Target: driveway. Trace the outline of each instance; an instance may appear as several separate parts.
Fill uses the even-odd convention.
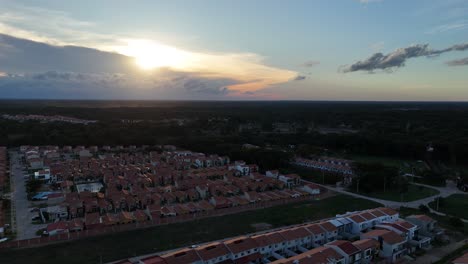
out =
[[[47,226],[43,224],[36,225],[32,223],[31,218],[38,213],[31,213],[29,208],[30,204],[28,200],[25,186],[26,180],[24,179],[23,166],[21,163],[21,158],[17,152],[10,152],[11,169],[12,193],[11,197],[12,203],[12,215],[17,217],[13,227],[16,228],[17,239],[26,239],[30,238],[37,237],[36,232],[39,229],[44,228]]]

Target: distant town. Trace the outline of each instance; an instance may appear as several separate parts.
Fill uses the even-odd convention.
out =
[[[86,125],[91,123],[95,123],[98,121],[94,120],[85,120],[77,118],[64,116],[56,115],[51,116],[41,115],[12,115],[4,114],[3,113],[2,118],[10,120],[21,121],[19,122],[28,121],[38,121],[43,123],[54,122],[63,122],[75,124],[82,124]]]

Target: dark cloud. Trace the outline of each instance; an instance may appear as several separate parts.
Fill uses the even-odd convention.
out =
[[[432,57],[437,56],[443,53],[454,51],[463,51],[468,49],[468,42],[463,44],[458,44],[445,49],[437,50],[430,49],[428,44],[418,44],[403,48],[400,48],[388,54],[384,54],[379,52],[372,55],[368,58],[350,65],[346,65],[341,67],[340,71],[347,73],[347,72],[364,71],[371,73],[376,70],[381,70],[390,72],[395,69],[401,67],[405,66],[406,61],[411,58],[421,57],[423,56],[428,57]]]
[[[305,79],[308,77],[301,75],[296,76],[293,80],[296,81],[300,81]]]
[[[90,98],[103,99],[217,99],[226,96],[230,91],[228,86],[243,83],[237,80],[221,77],[208,77],[202,73],[177,71],[167,68],[162,68],[152,72],[142,72],[135,66],[134,59],[119,54],[86,48],[69,46],[63,47],[50,45],[0,34],[0,88],[0,98],[29,98],[80,99]]]
[[[447,65],[450,66],[461,66],[468,65],[468,57],[460,59],[457,60],[454,60],[446,62]]]
[[[193,73],[189,73],[166,70],[162,70],[154,74],[146,75],[120,74],[91,74],[68,72],[49,71],[43,73],[21,74],[4,74],[0,79],[0,98],[57,99],[84,99],[88,98],[105,99],[211,99],[222,98],[231,92],[228,86],[240,83],[235,80],[224,78],[206,78]]]
[[[302,64],[301,66],[306,67],[308,68],[313,67],[320,64],[320,62],[319,61],[315,61],[311,60],[312,61],[308,61]]]
[[[134,63],[134,59],[120,54],[109,52],[100,51],[95,49],[72,46],[56,46],[24,39],[16,38],[8,35],[0,34],[0,50],[1,58],[0,71],[9,72],[20,72],[27,73],[42,72],[58,70],[65,72],[104,73],[118,72],[116,73],[131,72],[135,70]]]
[[[212,82],[199,79],[192,79],[185,81],[184,86],[184,87],[187,91],[192,92],[206,94],[223,95],[228,93],[229,89],[226,87],[219,86],[216,82]]]

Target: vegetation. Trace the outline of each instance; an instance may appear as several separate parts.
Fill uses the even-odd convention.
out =
[[[126,102],[104,101],[1,101],[0,113],[13,114],[24,114],[63,115],[100,121],[86,126],[62,123],[19,122],[0,119],[0,145],[16,146],[26,144],[87,145],[138,145],[171,144],[191,146],[198,142],[204,145],[199,145],[210,153],[221,153],[217,144],[231,144],[239,146],[246,143],[262,146],[273,145],[305,145],[301,150],[301,154],[318,153],[324,148],[348,155],[383,157],[396,160],[429,160],[440,161],[454,166],[466,163],[468,159],[468,124],[466,120],[468,105],[463,103],[384,103],[308,102],[176,102],[140,101]],[[272,125],[276,122],[288,122],[296,128],[294,134],[272,133]],[[357,133],[318,133],[321,127],[338,128],[342,126],[354,129]],[[258,125],[259,129],[239,130],[239,125],[249,123]],[[435,150],[431,153],[426,153],[426,146],[431,142]],[[175,119],[184,120],[182,125]],[[411,112],[404,109],[416,109]]]
[[[403,217],[414,214],[420,214],[422,213],[427,215],[431,217],[437,221],[439,226],[450,231],[451,232],[458,233],[462,233],[464,237],[468,235],[468,224],[466,224],[462,222],[462,226],[454,226],[451,222],[451,217],[447,216],[441,216],[436,214],[430,213],[426,213],[417,209],[408,208],[404,207],[400,207],[400,215]]]
[[[439,199],[439,202],[438,211],[457,217],[461,218],[468,219],[468,210],[465,209],[468,208],[468,194],[454,194],[448,197]],[[437,207],[437,200],[433,201],[429,205],[432,209],[436,209]]]
[[[26,182],[26,190],[29,200],[41,187],[43,182],[40,180],[32,179]]]
[[[36,248],[17,250],[12,250],[1,252],[0,257],[0,263],[26,263],[32,259],[38,264],[45,263],[51,264],[58,263],[99,263],[99,261],[107,262],[123,258],[160,251],[233,236],[256,231],[252,225],[256,223],[267,223],[275,227],[300,223],[307,221],[320,219],[333,216],[337,214],[352,210],[360,210],[377,207],[382,205],[366,200],[358,199],[343,195],[338,195],[320,201],[316,201],[285,205],[237,214],[204,219],[183,223],[132,231],[78,240],[73,242],[57,244]]]

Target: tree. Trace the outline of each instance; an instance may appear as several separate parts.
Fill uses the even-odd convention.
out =
[[[359,183],[359,190],[366,193],[380,191],[395,190],[401,192],[407,192],[407,182],[404,178],[399,176],[398,168],[394,167],[386,166],[380,163],[363,163],[355,162],[353,165],[353,170],[356,176],[352,182],[352,186],[353,190],[356,190]]]
[[[419,209],[421,212],[426,214],[430,212],[430,210],[428,206],[421,204],[419,207]]]
[[[452,226],[459,228],[459,227],[463,227],[464,225],[464,223],[460,218],[456,217],[451,217],[449,221]]]

